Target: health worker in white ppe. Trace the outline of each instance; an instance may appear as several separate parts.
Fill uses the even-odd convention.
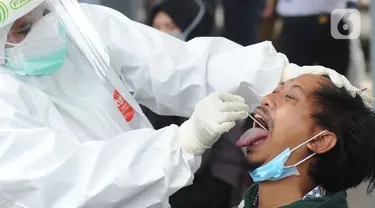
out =
[[[131,21],[116,11],[101,6],[79,5],[75,0],[1,0],[0,6],[0,207],[24,208],[123,207],[137,208],[152,207],[168,207],[168,197],[182,187],[191,184],[194,172],[199,168],[202,153],[213,145],[220,135],[233,127],[235,121],[245,118],[249,109],[257,105],[262,96],[272,91],[278,83],[305,73],[326,74],[339,86],[351,87],[335,72],[326,68],[291,70],[285,56],[276,52],[269,41],[244,48],[223,38],[201,38],[185,43],[146,26]],[[156,131],[141,111],[138,102],[160,114],[192,117],[180,127],[172,126]],[[212,93],[216,91],[232,93]]]

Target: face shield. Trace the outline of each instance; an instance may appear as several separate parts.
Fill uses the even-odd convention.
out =
[[[69,56],[69,50],[67,50],[67,45],[73,45],[80,55],[79,60],[85,59],[88,66],[94,69],[97,74],[100,78],[105,78],[109,65],[109,59],[104,47],[101,43],[100,37],[90,23],[76,0],[32,0],[26,1],[16,0],[0,1],[0,62],[2,70],[9,71],[22,76],[42,76],[49,75],[59,70],[64,64]],[[76,57],[70,54],[70,60]]]

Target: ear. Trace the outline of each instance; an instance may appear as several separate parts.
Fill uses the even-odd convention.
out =
[[[309,143],[307,145],[308,148],[313,152],[317,154],[322,154],[327,152],[333,148],[336,144],[337,142],[337,138],[335,134],[331,132],[327,132],[323,134]]]

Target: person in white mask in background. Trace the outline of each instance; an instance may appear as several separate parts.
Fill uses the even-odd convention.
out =
[[[212,32],[214,24],[214,18],[212,13],[208,9],[205,4],[202,0],[165,0],[158,4],[154,5],[150,12],[148,19],[148,24],[157,29],[161,31],[171,35],[181,40],[188,41],[196,37],[208,36],[212,35]]]
[[[331,70],[290,70],[283,68],[288,62],[285,56],[276,52],[270,43],[266,42],[245,48],[222,38],[204,38],[185,43],[148,27],[131,21],[118,12],[102,6],[80,5],[74,0],[35,0],[25,1],[5,0],[0,2],[0,34],[1,40],[0,95],[0,202],[3,207],[51,208],[56,207],[168,207],[168,197],[179,189],[191,183],[193,174],[199,167],[202,153],[213,145],[220,135],[233,127],[235,121],[246,117],[248,108],[241,97],[232,95],[237,94],[245,98],[250,109],[257,105],[262,96],[272,91],[278,83],[303,73],[328,74],[336,85],[357,92],[338,74]],[[174,125],[155,131],[137,104],[142,104],[159,114],[192,117],[180,127]],[[217,93],[209,94],[216,91],[233,93]]]

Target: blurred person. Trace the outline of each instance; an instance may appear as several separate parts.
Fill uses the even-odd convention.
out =
[[[351,39],[349,44],[350,48],[350,56],[347,75],[349,80],[353,83],[362,88],[366,88],[366,80],[367,76],[366,67],[366,63],[364,53],[362,47],[361,40],[359,39]]]
[[[225,37],[241,45],[245,46],[249,45],[254,44],[260,41],[259,34],[259,29],[261,24],[262,16],[265,6],[265,0],[222,0],[222,3],[224,11],[224,37]]]
[[[218,4],[222,4],[223,8],[224,16],[224,21],[223,36],[241,45],[246,46],[256,43],[260,41],[259,32],[259,28],[261,25],[262,14],[265,7],[265,0],[203,0],[208,7],[210,12],[215,16]]]
[[[0,54],[0,103],[2,111],[0,115],[1,148],[0,165],[0,201],[6,207],[168,207],[168,196],[192,182],[194,172],[199,168],[203,152],[214,144],[224,132],[228,131],[235,125],[235,121],[246,117],[249,107],[254,108],[260,98],[278,84],[299,74],[327,74],[334,80],[336,85],[357,92],[340,75],[331,70],[290,70],[283,67],[289,62],[284,55],[276,52],[272,45],[266,42],[247,47],[242,47],[223,38],[198,38],[186,43],[141,24],[131,21],[119,12],[103,6],[80,4],[76,1],[56,0],[40,0],[20,1],[6,0],[0,4],[3,14],[0,18],[0,34],[2,38]],[[174,125],[155,131],[137,103],[142,104],[162,115],[178,115],[190,118],[179,127]],[[240,95],[246,99],[226,93],[226,91]],[[232,67],[237,73],[231,72]]]
[[[275,36],[275,24],[277,19],[277,15],[275,11],[276,9],[276,7],[277,1],[272,1],[266,0],[266,5],[267,5],[264,11],[260,28],[260,39],[261,41],[272,40],[270,41],[274,40]]]
[[[350,39],[349,48],[350,52],[350,56],[347,75],[349,80],[355,85],[365,89],[366,86],[366,82],[365,84],[367,74],[366,71],[366,67],[365,58],[360,38],[355,38],[357,39]],[[348,0],[348,1],[347,5],[348,9],[359,9],[361,2],[360,0]]]
[[[262,14],[265,7],[265,0],[202,0],[198,0],[204,2],[207,7],[207,12],[214,16],[215,16],[216,10],[218,3],[222,3],[224,10],[224,27],[223,36],[241,45],[246,46],[259,42],[259,29],[261,22]],[[157,1],[152,3],[152,0],[148,0],[148,5],[155,3],[163,2],[163,0]],[[213,25],[213,27],[209,29],[215,29]]]
[[[227,208],[237,204],[241,201],[244,189],[243,182],[244,175],[246,174],[245,167],[246,162],[242,151],[234,144],[240,135],[232,136],[225,134],[211,150],[205,152],[202,157],[202,165],[195,175],[193,184],[180,190],[170,197],[169,202],[172,208],[194,207]],[[167,0],[157,4],[151,10],[149,24],[157,29],[180,39],[188,41],[196,37],[210,35],[211,29],[213,25],[213,18],[204,3],[200,0]],[[180,125],[188,119],[176,116],[162,116],[155,113],[143,106],[141,106],[145,114],[156,130],[173,124]]]
[[[287,55],[290,61],[299,65],[308,65],[319,64],[334,69],[341,74],[346,75],[349,64],[349,47],[350,41],[347,39],[335,39],[331,34],[331,12],[335,9],[346,9],[347,0],[279,0],[277,4],[277,12],[282,18],[282,28],[278,43],[278,47],[279,51]],[[342,35],[348,35],[348,30],[343,29],[345,23],[342,19],[337,26]],[[270,7],[275,4],[268,3]],[[272,2],[273,0],[267,0]]]
[[[166,0],[159,4],[156,4],[151,10],[149,17],[149,25],[161,31],[171,35],[181,40],[188,41],[196,37],[205,36],[210,36],[212,31],[213,25],[214,20],[212,15],[208,11],[206,6],[202,0]]]
[[[148,17],[150,16],[148,16],[156,4],[159,4],[163,2],[165,0],[143,0],[143,4],[142,5],[145,10],[147,19],[146,17],[145,23],[149,23],[148,24],[150,23],[148,22],[150,18]]]
[[[374,136],[375,116],[374,112],[369,106],[372,100],[361,92],[353,97],[351,93],[334,85],[330,79],[324,76],[310,75],[303,75],[280,84],[272,93],[264,97],[260,106],[253,112],[256,120],[253,125],[241,138],[237,144],[242,147],[247,147],[247,156],[249,164],[249,174],[256,183],[247,190],[243,202],[237,207],[242,208],[283,207],[288,208],[308,207],[331,208],[347,208],[346,190],[357,186],[363,182],[369,181],[368,191],[369,195],[375,189],[375,143]],[[293,64],[286,67],[299,68]]]

